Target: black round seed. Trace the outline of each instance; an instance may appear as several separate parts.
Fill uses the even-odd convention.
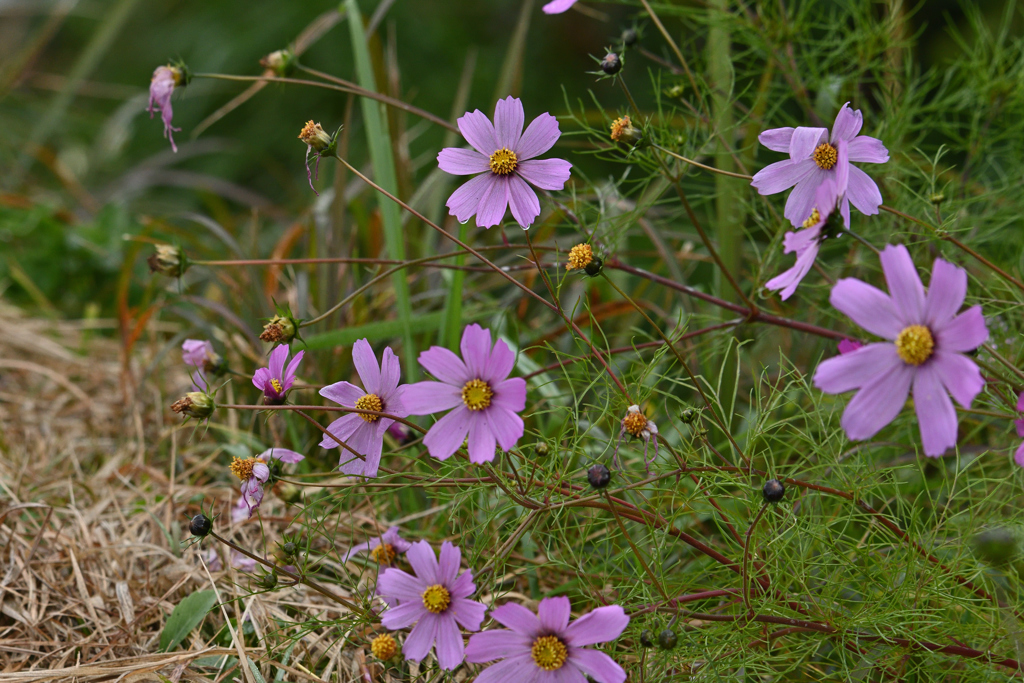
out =
[[[584,268],[585,273],[589,276],[594,277],[598,276],[602,272],[603,264],[603,260],[600,258],[595,256]]]
[[[785,487],[783,483],[776,479],[769,479],[763,486],[762,492],[764,500],[769,503],[777,503],[781,501],[785,494]]]
[[[212,520],[204,514],[198,514],[191,519],[189,528],[192,535],[199,537],[206,537],[212,530]]]
[[[623,43],[627,47],[632,47],[636,45],[638,41],[638,35],[635,29],[630,28],[623,31],[621,38]]]
[[[622,66],[621,60],[616,53],[609,53],[601,60],[601,68],[607,75],[615,75],[621,70]]]
[[[675,632],[671,629],[666,628],[659,633],[658,638],[658,646],[664,650],[672,650],[677,644],[678,638]]]
[[[645,628],[640,635],[640,643],[642,647],[646,648],[650,648],[654,646],[654,636],[653,632]]]
[[[595,464],[588,469],[587,475],[588,481],[593,488],[598,489],[604,489],[609,483],[611,478],[611,474],[608,468],[602,464]]]

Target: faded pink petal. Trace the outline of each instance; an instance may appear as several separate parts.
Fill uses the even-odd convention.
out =
[[[175,69],[167,66],[161,66],[156,68],[151,79],[148,110],[151,118],[156,111],[160,111],[165,137],[169,140],[173,153],[178,151],[173,139],[173,133],[182,130],[172,125],[173,113],[171,99],[177,80]]]

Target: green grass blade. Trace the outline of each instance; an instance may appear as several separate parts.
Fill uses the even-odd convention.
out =
[[[361,105],[375,181],[385,190],[397,196],[398,186],[390,136],[386,126],[387,114],[382,104],[368,98],[361,98]],[[414,381],[418,375],[415,349],[410,322],[412,315],[408,283],[404,271],[398,271],[392,277],[403,344],[403,364],[407,381]],[[356,0],[346,0],[357,78],[361,86],[369,90],[378,91],[363,26],[362,17]],[[405,251],[400,212],[397,204],[382,197],[377,198],[384,228],[385,247],[391,259],[405,260]]]

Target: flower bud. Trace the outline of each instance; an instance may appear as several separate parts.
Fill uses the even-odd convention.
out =
[[[772,478],[766,481],[763,487],[762,492],[765,502],[774,504],[780,502],[783,498],[785,494],[785,487],[783,483],[777,479]]]
[[[595,256],[590,263],[585,266],[584,270],[587,275],[591,277],[596,277],[601,274],[603,266],[603,260],[599,257]]]
[[[288,344],[296,337],[297,331],[297,322],[294,318],[276,315],[264,326],[263,331],[260,335],[260,339],[267,342]]]
[[[676,647],[678,640],[676,633],[671,629],[666,628],[659,633],[658,638],[658,646],[664,650],[671,650]]]
[[[257,585],[264,590],[272,590],[277,586],[278,580],[275,570],[262,575],[257,581]]]
[[[394,638],[389,633],[382,633],[374,638],[371,642],[371,651],[376,658],[383,661],[393,658],[398,653],[398,647]]]
[[[624,116],[614,120],[611,125],[611,130],[610,137],[614,141],[629,145],[635,145],[643,140],[643,131],[633,126],[629,116]]]
[[[639,37],[636,30],[632,28],[628,28],[623,31],[621,37],[622,42],[625,47],[634,47],[638,42]]]
[[[206,536],[212,532],[212,520],[204,514],[198,514],[191,519],[189,527],[191,534],[201,538]]]
[[[611,478],[611,474],[608,468],[604,465],[599,463],[594,465],[588,469],[587,475],[588,481],[593,488],[598,489],[602,489],[608,486]]]
[[[995,528],[981,532],[974,537],[973,542],[975,551],[980,558],[992,565],[999,566],[1010,562],[1017,553],[1017,542],[1012,532],[1005,528]]]
[[[545,442],[538,442],[534,447],[534,452],[537,456],[541,457],[545,457],[549,455],[550,451],[549,445]]]
[[[645,628],[641,633],[639,638],[641,646],[645,648],[650,648],[654,646],[654,636],[653,632]]]
[[[176,278],[184,274],[188,267],[187,260],[180,248],[173,245],[160,244],[155,246],[156,252],[146,260],[152,273],[158,272],[163,275]]]
[[[699,415],[698,411],[691,407],[687,407],[680,412],[680,420],[685,424],[690,424],[694,423],[697,419]]]
[[[293,541],[286,541],[282,546],[282,551],[286,557],[292,557],[296,555],[298,549],[296,545]]]
[[[604,73],[608,75],[614,75],[620,72],[622,67],[622,63],[620,57],[615,53],[608,53],[601,61],[601,68]]]
[[[332,143],[332,137],[322,128],[320,124],[310,120],[305,124],[298,137],[302,142],[306,144],[316,152],[322,152],[330,147]]]
[[[297,63],[296,57],[292,51],[287,49],[283,49],[272,52],[260,59],[259,63],[266,69],[272,70],[277,77],[285,77],[291,74],[294,70]]]
[[[212,415],[216,407],[215,401],[212,396],[204,392],[188,392],[185,396],[174,402],[171,406],[172,411],[188,417],[199,419],[207,419]]]
[[[940,205],[944,202],[946,198],[943,193],[935,193],[930,196],[929,201],[936,206]]]

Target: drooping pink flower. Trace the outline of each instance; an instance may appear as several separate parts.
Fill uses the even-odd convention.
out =
[[[409,414],[402,402],[403,387],[399,386],[401,376],[400,363],[390,347],[384,349],[380,366],[368,341],[362,338],[354,344],[352,352],[353,362],[366,390],[344,381],[321,388],[320,394],[344,407],[388,413],[400,417],[405,417]],[[339,466],[345,474],[373,477],[377,475],[382,452],[384,432],[396,421],[389,418],[350,412],[327,426],[328,432],[347,444],[355,452],[365,456],[365,461],[342,447]],[[320,445],[328,449],[340,447],[337,441],[325,434]]]
[[[285,369],[285,363],[288,359],[289,349],[287,345],[278,345],[270,354],[268,368],[258,368],[253,375],[253,385],[264,392],[264,402],[268,405],[280,405],[284,403],[287,392],[294,383],[297,369],[304,355],[304,351],[297,352]]]
[[[623,632],[630,620],[621,607],[616,605],[601,607],[570,623],[571,610],[569,598],[554,597],[541,600],[536,615],[517,603],[508,603],[491,611],[490,616],[509,629],[490,630],[471,636],[466,651],[467,662],[480,663],[503,660],[487,668],[476,679],[476,683],[503,683],[507,681],[528,681],[532,683],[585,683],[588,675],[598,683],[622,683],[627,679],[624,671],[609,655],[585,646],[613,640]]]
[[[505,215],[506,207],[510,207],[514,218],[524,229],[528,228],[540,213],[539,199],[526,181],[544,190],[561,190],[570,175],[571,163],[560,159],[534,159],[551,148],[560,136],[559,126],[555,117],[547,113],[541,114],[523,131],[525,115],[521,100],[510,97],[496,102],[494,124],[479,110],[467,113],[458,119],[459,128],[473,149],[445,148],[437,156],[440,169],[454,175],[477,175],[457,189],[450,197],[447,204],[451,214],[465,224],[475,213],[477,226],[486,228],[499,224]]]
[[[796,253],[797,258],[794,266],[768,281],[764,286],[770,290],[782,290],[781,297],[784,301],[791,296],[811,268],[817,255],[824,236],[822,230],[836,205],[836,194],[833,179],[827,179],[817,187],[815,202],[809,216],[802,224],[803,228],[795,232],[787,232],[784,237],[784,253]]]
[[[1024,467],[1024,442],[1022,442],[1015,452],[1015,461],[1019,466]],[[1015,425],[1018,437],[1024,437],[1024,419],[1015,419]],[[1017,412],[1024,412],[1024,392],[1020,392],[1016,406]]]
[[[173,111],[171,103],[171,98],[175,87],[181,84],[183,75],[180,68],[169,66],[161,66],[156,68],[151,79],[150,92],[148,110],[152,119],[155,112],[160,111],[164,129],[164,134],[169,140],[173,151],[178,152],[173,139],[173,133],[182,130],[172,125]]]
[[[838,343],[838,350],[840,354],[847,354],[857,350],[863,347],[862,343],[856,340],[844,339]]]
[[[215,352],[211,343],[206,340],[185,339],[182,345],[182,358],[184,363],[196,369],[190,374],[195,391],[205,391],[210,388],[207,373],[214,371],[220,361],[219,357]]]
[[[357,554],[368,551],[372,559],[383,565],[392,565],[397,555],[407,552],[412,545],[410,541],[403,539],[399,534],[399,527],[393,525],[382,535],[370,538],[367,542],[355,545],[343,556],[342,562],[346,562]]]
[[[393,568],[386,569],[378,579],[377,592],[386,598],[390,604],[399,603],[385,611],[381,620],[382,625],[390,630],[404,629],[415,624],[405,641],[403,651],[407,660],[421,661],[436,644],[436,656],[441,669],[452,670],[464,660],[464,645],[459,625],[469,631],[478,631],[486,610],[484,605],[468,598],[475,590],[471,570],[459,574],[461,555],[460,549],[448,541],[442,545],[439,562],[428,542],[420,541],[411,545],[406,556],[416,575]]]
[[[277,448],[272,448],[265,451],[254,458],[243,459],[235,457],[228,469],[241,480],[241,495],[247,511],[247,517],[250,518],[260,506],[264,497],[264,486],[270,478],[270,470],[268,462],[272,459],[277,459],[284,463],[297,463],[304,459],[303,455],[287,449]]]
[[[898,415],[912,389],[925,454],[937,458],[957,442],[957,415],[949,394],[967,408],[985,384],[977,364],[964,354],[977,348],[988,338],[988,331],[979,305],[958,314],[967,293],[967,274],[962,268],[936,258],[927,295],[906,247],[889,244],[880,255],[889,295],[859,280],[850,278],[840,280],[831,291],[830,303],[864,329],[885,339],[820,363],[813,380],[818,388],[831,395],[859,389],[846,407],[841,423],[849,438],[857,440],[869,439]]]
[[[759,135],[760,143],[773,151],[789,153],[790,159],[771,164],[755,174],[751,183],[762,195],[775,194],[796,186],[787,200],[784,215],[796,227],[800,227],[811,215],[815,202],[834,206],[838,203],[845,227],[849,227],[849,203],[866,215],[876,215],[883,199],[875,182],[863,171],[849,162],[884,163],[889,159],[888,151],[879,139],[858,135],[864,122],[860,110],[851,110],[846,102],[837,115],[830,138],[828,129],[812,127],[788,127],[766,130]],[[823,202],[818,199],[817,190],[825,181],[832,179],[835,196]]]
[[[439,381],[426,381],[406,386],[402,398],[405,407],[412,415],[426,415],[453,409],[431,427],[423,441],[432,457],[444,460],[454,454],[468,437],[468,451],[471,462],[478,464],[494,460],[497,445],[507,451],[513,447],[524,433],[524,423],[517,413],[525,409],[526,383],[523,378],[508,378],[515,362],[515,355],[503,340],[499,340],[492,346],[490,332],[473,323],[465,328],[460,345],[462,359],[446,348],[434,346],[419,355],[419,363]]]
[[[553,0],[543,6],[542,9],[546,14],[552,14],[563,13],[572,7],[578,0]]]

